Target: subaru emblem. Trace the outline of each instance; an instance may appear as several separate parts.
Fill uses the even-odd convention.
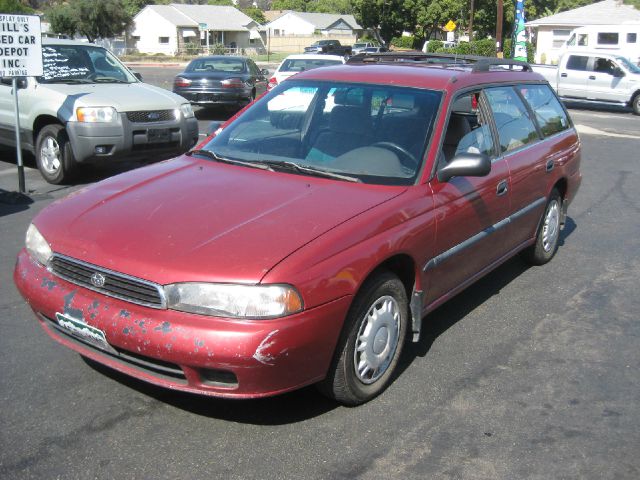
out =
[[[99,288],[104,286],[106,280],[105,276],[97,272],[96,272],[92,274],[91,279],[90,277],[91,282],[94,286]]]
[[[147,116],[149,120],[158,120],[160,117],[159,113],[155,112],[149,112]]]

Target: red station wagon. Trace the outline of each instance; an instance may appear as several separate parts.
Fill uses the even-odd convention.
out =
[[[87,357],[136,378],[168,388],[218,397],[247,398],[274,395],[315,383],[326,394],[349,406],[365,402],[383,391],[391,381],[406,340],[419,341],[423,316],[518,252],[534,264],[544,264],[554,256],[568,207],[580,185],[580,142],[568,114],[547,83],[525,63],[475,57],[457,58],[427,54],[380,54],[351,60],[345,65],[303,72],[275,87],[192,152],[180,157],[108,179],[53,203],[33,219],[15,269],[14,280],[46,332],[57,341]]]

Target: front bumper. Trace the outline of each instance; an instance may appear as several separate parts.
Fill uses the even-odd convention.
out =
[[[197,105],[209,106],[214,105],[219,105],[243,107],[252,101],[252,89],[218,88],[191,87],[179,88],[174,88],[173,92],[183,97],[191,103]]]
[[[14,273],[14,280],[20,292],[32,307],[41,326],[53,339],[86,357],[128,375],[163,387],[205,395],[236,398],[251,398],[275,395],[319,381],[326,375],[350,301],[349,296],[283,319],[255,321],[245,321],[210,317],[145,307],[102,295],[59,278],[33,260],[24,249],[19,254]],[[66,315],[103,331],[112,350],[104,351],[74,337],[58,324],[55,313]]]
[[[92,123],[68,122],[66,126],[75,160],[81,163],[142,159],[149,158],[160,160],[177,156],[185,152],[198,142],[198,124],[196,118],[182,118],[165,121],[147,122],[131,122],[125,113],[121,113],[115,123]]]

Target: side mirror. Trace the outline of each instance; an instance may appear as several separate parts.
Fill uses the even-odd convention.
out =
[[[207,136],[208,136],[214,133],[221,128],[221,126],[225,123],[221,121],[211,121],[207,129]]]
[[[455,176],[475,176],[480,177],[488,175],[491,169],[491,161],[487,155],[481,154],[463,153],[456,156],[445,166],[438,170],[437,177],[440,182],[445,182]]]
[[[615,77],[624,77],[625,75],[625,74],[621,69],[620,67],[615,67],[612,72],[612,75]]]
[[[263,75],[268,76],[270,74],[268,69],[261,69],[260,72]]]
[[[23,77],[18,77],[17,80],[17,85],[18,89],[23,89],[27,88],[27,79]],[[13,78],[11,77],[1,77],[0,79],[0,83],[4,85],[11,86],[12,86],[13,82]]]
[[[143,81],[143,77],[142,77],[141,73],[137,72],[132,72],[135,77],[140,81]]]

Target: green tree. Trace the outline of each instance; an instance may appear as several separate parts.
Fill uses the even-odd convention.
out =
[[[276,10],[291,10],[301,12],[306,12],[307,0],[274,0],[271,5],[271,9]]]
[[[371,30],[378,41],[382,43],[388,44],[393,37],[399,37],[404,30],[414,31],[416,20],[415,3],[404,0],[355,0],[354,5],[355,9],[354,13],[360,25]]]
[[[26,14],[33,13],[34,10],[19,0],[0,0],[0,13],[15,13]]]
[[[240,10],[259,24],[263,24],[267,23],[267,21],[263,11],[256,7],[252,7],[243,9]]]
[[[234,6],[234,4],[232,0],[208,0],[207,4],[209,5],[218,6]]]
[[[306,6],[306,11],[309,12],[327,13],[344,14],[352,14],[354,11],[354,3],[350,0],[308,0]]]
[[[84,35],[91,42],[98,38],[107,38],[122,34],[132,24],[132,16],[125,8],[123,0],[102,0],[98,3],[91,0],[70,0],[63,4],[54,6],[49,9],[46,15],[51,24],[52,31],[59,33],[71,35],[78,33]]]

